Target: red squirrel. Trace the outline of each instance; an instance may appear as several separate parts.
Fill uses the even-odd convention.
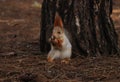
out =
[[[69,63],[70,57],[71,59],[72,46],[67,36],[66,37],[65,31],[61,17],[57,14],[59,13],[56,13],[54,22],[54,26],[51,37],[50,36],[49,41],[51,45],[51,49],[48,54],[47,58],[48,62],[52,62],[55,61],[53,60],[58,58],[62,60],[60,61],[63,63]]]

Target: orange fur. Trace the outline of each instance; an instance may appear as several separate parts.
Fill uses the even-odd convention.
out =
[[[54,23],[54,27],[58,26],[62,28],[63,28],[63,23],[61,18],[58,14],[57,12],[56,14]]]
[[[63,58],[65,59],[61,60],[61,63],[69,64],[70,62],[70,58]]]
[[[58,47],[60,47],[61,49],[62,45],[63,40],[58,39]]]
[[[53,61],[51,57],[49,57],[48,56],[47,61],[52,63]]]
[[[63,40],[59,39],[56,39],[51,41],[55,47],[59,48],[63,48],[62,47]]]

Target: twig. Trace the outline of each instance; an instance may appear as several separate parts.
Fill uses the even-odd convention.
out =
[[[17,54],[14,52],[7,52],[3,53],[0,53],[0,56],[4,57],[7,56],[15,56]]]

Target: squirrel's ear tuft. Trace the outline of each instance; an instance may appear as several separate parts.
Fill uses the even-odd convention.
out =
[[[54,27],[59,26],[59,27],[63,27],[63,23],[61,18],[58,13],[56,13],[54,23]]]

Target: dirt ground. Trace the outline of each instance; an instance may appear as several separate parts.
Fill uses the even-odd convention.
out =
[[[69,65],[61,64],[59,61],[52,64],[47,62],[46,61],[46,55],[40,55],[39,49],[39,45],[40,17],[41,4],[37,4],[38,6],[34,5],[37,3],[34,1],[38,1],[39,3],[43,2],[40,0],[0,0],[0,82],[120,82],[120,57],[115,56],[111,57],[89,57],[85,58],[77,57],[72,59]],[[116,30],[119,36],[120,36],[120,0],[113,0],[114,2],[114,6],[113,15],[112,15],[115,25]],[[119,42],[120,44],[120,40],[119,38]]]

